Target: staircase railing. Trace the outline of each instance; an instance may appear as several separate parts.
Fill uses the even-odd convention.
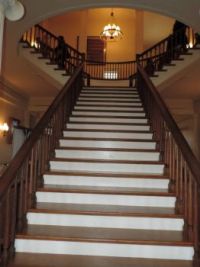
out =
[[[26,43],[29,47],[34,47],[35,51],[41,53],[43,57],[49,59],[50,63],[59,65],[59,63],[57,57],[56,48],[59,42],[59,38],[41,26],[37,24],[24,33],[21,39],[21,41]],[[67,74],[73,74],[76,67],[80,65],[84,60],[84,54],[81,53],[68,44],[65,44],[66,46],[67,55],[64,60],[64,70],[65,68]]]
[[[116,62],[100,62],[90,61],[86,60],[84,66],[84,71],[89,75],[90,79],[103,80],[129,80],[133,73],[136,73],[136,61]]]
[[[174,192],[177,199],[176,204],[176,211],[183,216],[185,222],[184,229],[185,238],[193,242],[195,250],[195,256],[194,256],[196,267],[200,265],[200,165],[171,115],[168,110],[164,102],[146,73],[140,64],[138,64],[138,68],[137,85],[148,116],[150,120],[152,130],[154,134],[154,138],[158,141],[161,158],[165,164],[167,173],[170,179],[170,189]]]
[[[153,75],[155,71],[160,71],[162,70],[164,65],[170,65],[172,60],[178,60],[181,54],[187,53],[188,48],[190,48],[194,47],[196,43],[196,39],[195,34],[192,28],[186,26],[186,30],[182,29],[179,30],[172,34],[171,34],[166,38],[162,40],[142,53],[137,55],[137,59],[149,75]]]
[[[15,234],[17,230],[20,230],[26,226],[26,214],[28,210],[35,205],[36,201],[35,193],[37,186],[43,183],[42,175],[48,168],[48,160],[52,157],[59,138],[61,136],[63,128],[69,117],[83,83],[83,66],[80,66],[75,72],[63,89],[55,99],[52,104],[37,125],[30,136],[10,163],[0,180],[0,266],[6,266],[6,263],[12,255],[14,251],[14,246]]]
[[[182,29],[175,32],[145,51],[141,54],[138,54],[136,60],[144,67],[146,72],[151,76],[154,75],[155,71],[161,71],[164,65],[170,65],[172,60],[179,59],[180,55],[187,52],[187,49],[194,46],[196,42],[194,31],[190,27],[186,27],[186,30]],[[136,71],[136,61],[116,62],[99,62],[84,60],[86,56],[66,43],[66,50],[69,51],[69,56],[66,56],[64,63],[65,69],[67,74],[72,74],[77,66],[83,62],[84,62],[84,75],[87,80],[87,85],[90,85],[90,79],[101,80],[129,80],[129,85],[132,86],[135,79]],[[54,35],[39,25],[37,24],[26,32],[22,37],[22,41],[27,43],[29,46],[34,48],[36,52],[40,52],[44,58],[49,58],[50,63],[57,64],[59,63],[56,57],[56,49],[58,42],[58,37]]]

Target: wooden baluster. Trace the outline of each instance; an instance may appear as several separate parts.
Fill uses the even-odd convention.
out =
[[[185,161],[184,162],[184,219],[185,217],[184,226],[184,235],[187,240],[188,238],[188,174],[187,165]]]
[[[198,183],[196,182],[195,181],[194,188],[194,267],[199,267],[200,265],[200,241],[199,243],[200,237],[200,212],[199,214],[200,208],[200,187]]]
[[[4,215],[3,209],[4,209],[3,201],[4,200],[0,199],[0,216],[1,214],[0,219],[0,266],[3,266],[3,237],[4,233],[3,228],[4,230],[5,219],[3,215]]]
[[[34,186],[34,159],[35,161],[34,149],[31,150],[30,163],[30,176],[29,191],[29,208],[31,208],[35,206],[36,200],[33,188],[34,188],[35,184]]]
[[[188,177],[188,230],[187,228],[188,232],[188,237],[190,241],[194,241],[193,223],[194,217],[193,211],[194,209],[193,197],[194,191],[194,185],[192,179],[193,181],[193,178],[190,171],[189,170]]]
[[[5,264],[7,263],[10,256],[10,239],[11,231],[10,233],[11,219],[11,203],[10,199],[11,195],[11,187],[10,187],[7,192],[6,195],[6,200],[4,206],[5,211],[4,218],[4,225],[3,242],[3,253],[2,257],[3,259],[3,263]]]
[[[19,182],[17,186],[18,186],[17,202],[18,202],[17,219],[17,230],[21,232],[24,226],[24,213],[25,195],[25,190],[24,173],[24,166],[22,166],[21,170],[19,172]]]

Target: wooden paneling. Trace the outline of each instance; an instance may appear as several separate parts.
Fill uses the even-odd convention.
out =
[[[88,36],[87,39],[87,60],[102,62],[105,61],[105,41],[101,40],[99,37],[95,36]]]

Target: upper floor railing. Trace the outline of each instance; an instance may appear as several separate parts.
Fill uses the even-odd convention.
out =
[[[176,195],[176,212],[182,215],[184,220],[184,238],[193,244],[195,253],[194,258],[194,266],[199,267],[200,259],[200,165],[190,148],[184,137],[166,106],[166,105],[159,94],[145,71],[140,64],[138,64],[137,85],[141,98],[144,104],[145,110],[150,121],[152,130],[154,134],[154,139],[159,143],[158,148],[160,152],[161,158],[166,168],[166,173],[170,179],[170,190]]]
[[[150,76],[154,74],[155,71],[159,71],[163,69],[164,65],[166,65],[170,64],[172,60],[178,60],[182,54],[187,54],[189,48],[193,48],[196,44],[197,43],[197,39],[193,30],[193,29],[187,26],[186,29],[181,29],[175,32],[162,40],[143,52],[143,53],[137,55],[137,61],[140,61],[141,66],[143,67]]]
[[[116,62],[100,62],[90,61],[86,60],[84,63],[84,70],[90,78],[90,79],[103,80],[129,80],[131,75],[136,72],[136,61]]]
[[[29,47],[34,47],[35,51],[41,53],[43,57],[49,59],[50,63],[59,65],[62,65],[61,68],[65,69],[67,74],[72,74],[78,65],[79,66],[84,60],[84,54],[81,53],[72,47],[68,44],[65,43],[65,49],[62,51],[65,51],[65,55],[61,55],[58,57],[58,53],[57,48],[59,44],[59,37],[53,34],[37,24],[24,33],[21,39],[21,41],[26,43]],[[60,59],[59,57],[63,57],[63,61],[62,63],[62,58]]]
[[[49,159],[53,156],[54,150],[57,145],[59,137],[61,137],[63,128],[69,117],[83,84],[83,66],[80,66],[75,72],[61,91],[35,128],[33,130],[30,136],[22,146],[5,171],[0,180],[0,266],[7,266],[7,262],[14,252],[14,246],[15,234],[17,230],[22,230],[26,225],[26,212],[35,205],[36,199],[35,193],[36,193],[37,186],[43,183],[42,176],[48,168]]]
[[[194,31],[190,27],[186,27],[186,29],[179,30],[170,35],[142,53],[137,55],[136,59],[145,69],[149,75],[153,75],[155,71],[162,70],[163,66],[171,63],[172,60],[179,59],[180,55],[187,52],[188,48],[194,46],[196,42]],[[103,80],[128,80],[131,87],[135,79],[136,71],[136,61],[116,62],[98,62],[85,60],[85,55],[81,53],[66,43],[66,51],[68,51],[64,59],[64,63],[62,67],[65,69],[67,74],[72,74],[75,68],[80,64],[84,62],[84,69],[85,77],[89,86],[90,79]],[[35,49],[36,52],[40,52],[44,57],[49,59],[51,63],[59,64],[56,48],[60,39],[39,25],[36,25],[23,34],[22,40]]]

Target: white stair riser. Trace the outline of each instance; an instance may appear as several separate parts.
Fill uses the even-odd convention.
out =
[[[76,105],[86,105],[91,106],[89,105],[96,106],[120,106],[127,107],[125,106],[132,107],[138,107],[142,106],[142,103],[140,102],[136,102],[136,101],[128,103],[129,102],[122,102],[124,103],[109,101],[104,102],[102,101],[90,101],[92,102],[86,101],[78,101],[77,100]]]
[[[186,260],[192,260],[194,253],[193,247],[166,246],[144,245],[120,244],[96,243],[82,242],[60,241],[46,240],[16,239],[15,243],[16,251],[17,252],[42,253],[49,253],[49,251],[53,254],[78,255],[103,256],[119,257],[144,258],[169,259]]]
[[[136,149],[155,149],[156,147],[156,143],[152,142],[137,142],[109,141],[101,141],[95,140],[97,141],[83,140],[66,140],[62,139],[60,140],[59,141],[59,145],[62,147],[75,147],[88,148],[86,147],[93,148],[110,148]]]
[[[99,138],[104,138],[121,139],[129,139],[148,140],[152,140],[152,138],[153,134],[151,133],[126,133],[108,132],[103,132],[81,131],[64,131],[63,133],[64,137],[74,137]]]
[[[97,130],[115,130],[132,131],[148,131],[150,130],[150,126],[146,125],[122,125],[102,124],[93,124],[87,123],[83,124],[75,123],[67,123],[67,125],[66,125],[68,129],[80,129]]]
[[[43,225],[54,225],[63,226],[86,227],[108,228],[121,229],[133,229],[150,230],[148,229],[157,230],[167,230],[182,231],[184,223],[183,219],[167,218],[140,217],[122,216],[113,216],[91,215],[65,214],[42,213],[35,213],[29,212],[27,215],[28,224]]]
[[[138,118],[140,119],[134,118],[109,118],[101,117],[103,118],[89,117],[70,117],[70,122],[92,122],[96,123],[101,122],[111,123],[118,123],[123,124],[132,123],[143,124],[147,123],[147,119],[145,118]]]
[[[105,88],[89,87],[86,87],[82,88],[81,92],[101,92],[99,93],[103,92],[108,93],[106,92],[115,93],[119,92],[122,93],[132,93],[137,92],[139,91],[135,88],[130,88],[130,89],[126,87],[123,88],[119,87],[121,88],[114,87],[116,88],[110,87]]]
[[[61,161],[50,161],[50,168],[51,170],[64,171],[74,171],[78,172],[79,171],[96,172],[103,173],[101,172],[120,173],[129,174],[133,173],[140,174],[163,174],[164,170],[164,165],[160,164],[139,164],[135,163],[133,164],[111,163],[101,162],[97,163],[89,162],[81,162]]]
[[[101,102],[105,101],[106,102],[113,102],[122,103],[126,102],[131,104],[132,103],[137,102],[141,103],[141,102],[140,98],[136,97],[128,98],[122,98],[118,97],[120,98],[114,97],[110,98],[110,99],[106,97],[102,98],[104,97],[80,97],[79,96],[78,101],[89,101],[93,102],[94,101]]]
[[[78,99],[78,101],[110,101],[125,102],[130,102],[130,103],[134,101],[134,102],[137,101],[137,102],[139,101],[140,102],[141,101],[139,97],[138,96],[134,96],[130,98],[131,97],[126,98],[122,97],[124,98],[120,97],[114,97],[110,98],[106,97],[86,97],[80,96]]]
[[[176,199],[175,197],[148,196],[126,195],[103,194],[98,194],[76,193],[68,193],[46,192],[42,192],[38,191],[40,192],[36,192],[36,197],[38,202],[53,203],[65,203],[82,204],[86,204],[109,205],[129,206],[156,207],[163,207],[174,208]]]
[[[47,174],[43,175],[44,180],[44,184],[57,185],[79,185],[88,186],[117,187],[124,188],[122,187],[149,188],[166,189],[167,191],[169,184],[169,180],[167,179],[155,179],[130,178],[107,177],[103,176],[101,177],[89,176],[91,177],[84,176],[62,175],[50,175]]]
[[[142,161],[142,160],[149,161],[158,161],[159,159],[159,153],[157,152],[130,152],[110,151],[101,151],[81,150],[60,149],[55,149],[55,154],[56,158],[72,158],[77,159],[75,158],[82,159],[93,159],[112,160],[122,160],[129,161],[127,160]]]
[[[139,97],[139,94],[135,92],[133,93],[128,93],[124,94],[120,93],[109,93],[101,92],[103,93],[98,92],[94,93],[96,92],[81,92],[80,95],[80,97],[102,97],[106,98],[109,97],[109,98],[111,97],[118,98],[116,97],[121,98],[119,97],[124,98],[124,97],[126,98]]]
[[[73,115],[79,116],[77,115],[86,116],[109,116],[107,117],[112,116],[129,117],[145,117],[145,113],[139,113],[123,112],[125,113],[121,112],[106,112],[98,111],[100,112],[96,111],[92,112],[88,111],[73,111],[72,114]]]
[[[83,106],[79,105],[81,106],[76,106],[75,105],[74,110],[99,110],[106,111],[104,110],[115,111],[128,111],[132,112],[137,111],[142,111],[145,110],[141,107],[129,107],[131,108],[127,107],[108,107],[110,106],[105,107],[97,106],[99,107],[93,106]]]

